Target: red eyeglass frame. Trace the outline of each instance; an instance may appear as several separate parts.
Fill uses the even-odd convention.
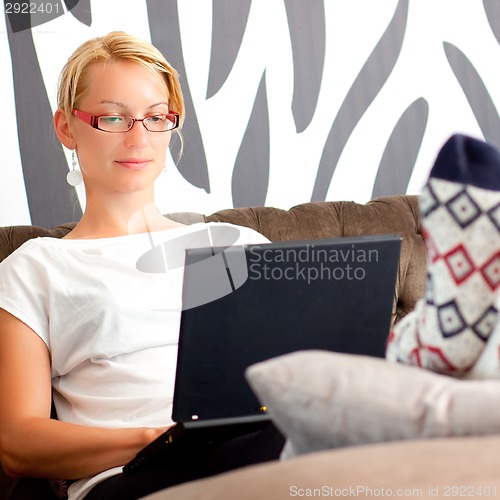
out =
[[[163,132],[172,131],[179,127],[179,113],[175,112],[170,112],[166,114],[167,118],[172,116],[176,118],[175,119],[174,127],[168,130],[156,131],[149,130],[145,125],[144,121],[147,117],[141,119],[137,119],[133,117],[125,115],[117,114],[111,114],[95,115],[76,109],[72,109],[71,113],[92,127],[98,130],[110,133],[123,133],[131,130],[136,122],[142,122],[142,125],[150,132]],[[114,132],[108,130],[104,130],[98,127],[98,122],[99,118],[105,116],[123,116],[131,120],[132,123],[128,130],[124,131],[120,131]]]

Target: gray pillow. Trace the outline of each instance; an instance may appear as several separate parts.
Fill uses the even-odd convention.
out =
[[[249,367],[246,373],[247,379],[260,401],[268,407],[271,418],[288,439],[282,457],[286,458],[298,454],[353,445],[421,438],[494,434],[500,432],[500,380],[460,380],[426,371],[422,369],[393,363],[378,358],[319,351],[301,351],[269,360]]]

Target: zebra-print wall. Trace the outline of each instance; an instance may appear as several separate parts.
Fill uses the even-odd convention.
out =
[[[454,132],[463,132],[500,145],[500,0],[348,0],[50,0],[30,2],[33,14],[15,14],[13,3],[4,0],[5,15],[0,22],[0,82],[2,159],[0,186],[0,225],[31,223],[48,227],[80,217],[85,204],[84,192],[71,189],[65,180],[70,154],[59,145],[51,128],[58,74],[67,57],[84,40],[120,28],[152,41],[181,74],[187,109],[184,156],[177,163],[178,143],[173,143],[166,172],[157,182],[158,203],[162,211],[192,210],[207,213],[232,206],[267,205],[285,208],[311,200],[351,199],[362,203],[378,195],[419,192],[440,146]]]

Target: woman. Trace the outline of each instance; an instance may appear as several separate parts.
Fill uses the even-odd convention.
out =
[[[67,180],[75,185],[82,175],[85,187],[86,207],[80,222],[64,239],[44,238],[29,241],[0,264],[0,459],[6,471],[12,476],[28,476],[77,480],[70,486],[70,498],[83,498],[99,483],[87,498],[134,498],[168,485],[205,473],[196,470],[182,478],[172,465],[159,479],[122,478],[121,467],[172,424],[170,418],[181,303],[182,267],[174,267],[166,272],[141,272],[136,263],[155,245],[205,230],[207,225],[184,226],[162,217],[154,202],[154,181],[162,172],[171,135],[184,119],[182,94],[176,72],[155,47],[120,31],[84,43],[69,59],[61,75],[54,124],[58,139],[78,157],[81,174],[74,167]],[[266,242],[263,236],[247,228],[239,228],[238,244]],[[50,419],[52,392],[59,420]]]

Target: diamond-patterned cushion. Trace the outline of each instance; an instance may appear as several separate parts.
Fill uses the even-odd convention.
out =
[[[452,217],[460,227],[465,228],[475,221],[482,213],[480,209],[476,203],[465,189],[457,195],[444,204]]]
[[[497,317],[498,311],[494,306],[489,306],[486,310],[476,322],[472,325],[472,329],[474,332],[481,340],[486,341],[491,334],[496,324]]]
[[[487,261],[481,269],[481,273],[484,279],[488,285],[494,292],[497,288],[500,283],[500,252],[496,252],[488,262]]]
[[[439,324],[442,335],[446,338],[449,337],[454,336],[462,332],[467,326],[467,325],[457,305],[456,301],[453,300],[437,307],[438,319]]]
[[[495,226],[498,232],[499,231],[500,233],[500,203],[499,203],[487,212],[487,214],[490,219]]]
[[[443,257],[450,271],[452,277],[457,285],[458,285],[470,276],[474,271],[474,264],[465,247],[461,243],[458,247],[454,248]]]

